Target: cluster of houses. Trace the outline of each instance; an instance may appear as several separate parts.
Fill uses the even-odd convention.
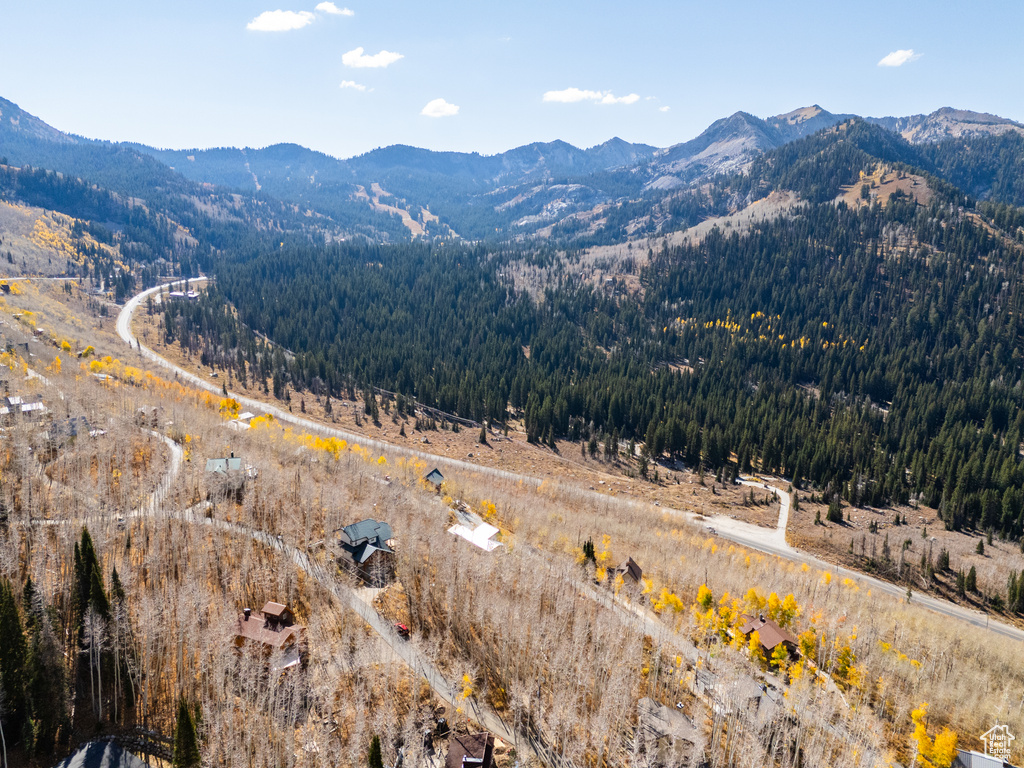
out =
[[[0,402],[0,422],[9,425],[21,420],[38,421],[47,415],[48,410],[40,397],[23,397],[19,395],[4,396]]]

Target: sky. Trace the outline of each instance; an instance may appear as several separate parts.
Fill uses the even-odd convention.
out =
[[[988,112],[1024,122],[1024,44],[1024,3],[1009,0],[962,3],[859,0],[855,3],[803,2],[588,1],[534,2],[363,0],[175,0],[171,2],[0,0],[0,95],[61,130],[98,139],[139,142],[163,148],[258,147],[289,141],[342,158],[393,144],[492,154],[535,141],[562,140],[586,148],[615,137],[662,147],[692,139],[715,120],[740,110],[764,117],[815,103],[832,112],[875,116],[926,113],[945,106]]]

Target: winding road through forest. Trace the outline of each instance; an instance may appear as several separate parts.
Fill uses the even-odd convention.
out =
[[[743,480],[743,484],[774,491],[780,497],[780,516],[776,528],[770,529],[723,516],[699,518],[694,512],[663,507],[658,509],[696,523],[703,523],[714,530],[718,536],[743,546],[861,581],[871,588],[900,599],[907,599],[907,588],[825,561],[793,547],[786,542],[785,534],[790,506],[790,496],[786,491],[757,480]],[[371,447],[416,457],[433,463],[539,486],[543,480],[536,477],[448,458],[369,438],[322,424],[261,401],[230,393],[238,402],[250,410],[272,414],[275,418],[307,429]],[[220,389],[169,361],[142,344],[132,332],[131,323],[134,312],[146,298],[171,288],[172,282],[145,290],[129,300],[118,314],[116,329],[120,338],[131,347],[136,349],[148,360],[173,372],[178,379],[214,393],[221,393]],[[992,619],[987,615],[923,593],[915,593],[910,598],[912,602],[934,612],[1024,643],[1024,631],[1008,624]],[[639,502],[590,491],[599,499],[615,504],[634,506]],[[192,283],[205,282],[206,278],[192,279]]]

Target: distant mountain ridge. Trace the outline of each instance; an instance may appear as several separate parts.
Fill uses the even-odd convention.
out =
[[[936,142],[951,138],[1001,135],[1010,132],[1014,132],[1024,135],[1024,124],[986,113],[981,113],[945,107],[927,115],[920,114],[904,117],[865,118],[865,120],[899,134],[912,143],[916,144]]]
[[[189,184],[232,190],[297,206],[295,211],[327,217],[339,231],[389,239],[400,236],[459,236],[468,239],[529,236],[579,215],[600,216],[601,209],[654,195],[663,197],[720,175],[746,171],[759,156],[835,125],[860,118],[851,114],[836,114],[813,105],[763,119],[741,111],[717,120],[695,138],[662,149],[617,138],[583,150],[561,140],[532,143],[493,155],[436,151],[396,144],[344,160],[287,142],[262,148],[218,148],[199,150],[167,150],[132,143],[116,144],[65,134],[0,98],[0,155],[16,165],[31,164],[77,175],[131,196],[152,186],[186,195]],[[928,115],[862,119],[921,147],[945,141],[1002,140],[1024,137],[1024,124],[987,114],[944,107]],[[965,189],[983,197],[991,188],[1012,189],[1016,166],[995,160],[996,152],[988,151],[984,170],[958,168]]]
[[[4,147],[14,136],[19,134],[23,137],[55,143],[68,144],[75,144],[89,141],[73,135],[65,133],[51,126],[40,119],[23,110],[16,104],[0,97],[0,138],[6,139],[0,146],[0,154]]]
[[[784,114],[762,119],[745,112],[739,112],[715,122],[694,139],[659,151],[655,157],[655,164],[661,174],[651,182],[651,187],[672,188],[702,177],[744,170],[757,155],[855,116],[852,115],[834,115],[814,105]]]
[[[279,144],[260,149],[161,150],[138,144],[130,144],[134,149],[153,156],[194,180],[224,184],[229,176],[235,185],[245,187],[259,182],[245,180],[254,165],[264,166],[268,162],[294,168],[296,172],[315,171],[332,181],[357,183],[366,173],[380,173],[399,168],[415,173],[439,174],[453,178],[476,180],[485,183],[496,183],[510,179],[520,181],[594,172],[640,163],[654,155],[656,148],[648,145],[634,144],[614,138],[604,143],[583,151],[563,141],[529,144],[494,155],[481,155],[477,153],[439,152],[406,145],[393,145],[343,160],[293,144]],[[314,184],[325,179],[315,179],[310,172],[310,182]]]

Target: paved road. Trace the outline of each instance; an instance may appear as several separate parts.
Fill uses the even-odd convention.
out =
[[[79,280],[79,277],[55,277],[37,276],[31,277],[15,276],[13,277],[0,277],[0,281],[13,282],[42,281],[75,281]]]
[[[521,481],[539,486],[542,480],[508,471],[441,456],[373,439],[366,436],[339,429],[297,416],[285,409],[234,393],[230,393],[246,410],[271,414],[278,420],[374,449],[421,458],[432,464],[441,465],[477,472],[514,481]],[[141,343],[131,331],[131,320],[135,311],[147,297],[170,288],[171,284],[165,284],[144,291],[128,301],[118,315],[116,329],[119,337],[131,347],[136,349],[147,359],[173,372],[178,379],[216,394],[221,394],[223,390],[200,377],[175,365]],[[191,280],[193,284],[205,281],[205,277]]]
[[[144,430],[149,434],[163,441],[170,451],[170,462],[157,487],[148,497],[145,503],[129,512],[125,517],[129,519],[153,516],[163,505],[180,471],[183,460],[183,450],[179,445],[165,435],[149,430]],[[54,526],[71,524],[85,526],[92,524],[108,523],[122,516],[115,510],[102,514],[93,514],[75,518],[65,518],[57,519],[45,518],[29,519],[28,524],[36,526]],[[74,493],[78,493],[75,489],[69,488]]]
[[[780,520],[775,529],[769,529],[722,516],[707,518],[707,522],[724,538],[747,547],[865,582],[873,589],[900,598],[906,598],[906,589],[864,574],[834,565],[790,546],[784,538],[790,503],[789,494],[759,481],[748,480],[746,484],[773,490],[780,495]],[[280,420],[366,446],[421,458],[431,463],[467,470],[539,486],[542,480],[526,475],[442,457],[376,440],[317,423],[260,401],[232,394],[245,408],[272,414]],[[116,325],[118,334],[129,346],[137,347],[145,358],[175,373],[177,377],[216,394],[222,390],[173,364],[140,343],[131,332],[131,319],[134,312],[147,297],[171,287],[169,283],[142,292],[128,301],[119,314]],[[1024,630],[993,620],[984,614],[928,595],[914,594],[911,601],[935,612],[980,628],[985,628],[1002,636],[1024,642]],[[638,501],[591,492],[599,499],[621,505],[638,506]],[[695,513],[661,506],[664,511],[697,522]]]
[[[707,524],[713,526],[719,536],[747,547],[779,556],[801,564],[805,563],[818,569],[865,582],[871,589],[906,600],[907,588],[865,574],[830,563],[791,546],[785,540],[785,528],[790,507],[790,495],[785,491],[760,481],[743,480],[741,484],[773,490],[780,495],[780,516],[776,529],[768,529],[721,516],[707,518]],[[1001,636],[1024,642],[1024,631],[1012,626],[992,619],[985,614],[923,593],[913,593],[911,602],[935,612],[991,631]]]

